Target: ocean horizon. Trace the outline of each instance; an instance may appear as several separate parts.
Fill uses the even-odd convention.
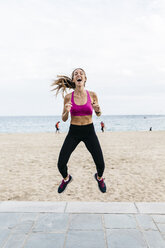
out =
[[[102,120],[105,124],[105,131],[113,131],[111,132],[120,131],[148,131],[152,126],[152,131],[161,131],[165,130],[165,115],[103,115],[99,117],[93,115],[93,121],[95,128],[97,132],[101,131],[100,124]],[[55,132],[55,125],[57,121],[60,121],[60,132],[66,132],[69,130],[70,120],[70,116],[67,122],[63,122],[60,115],[51,115],[47,116],[0,116],[0,133],[24,133]]]

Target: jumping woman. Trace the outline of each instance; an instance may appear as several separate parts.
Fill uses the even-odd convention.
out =
[[[92,119],[93,108],[97,116],[101,116],[101,112],[96,93],[86,90],[85,86],[87,78],[84,70],[80,68],[76,68],[72,73],[71,78],[64,76],[58,76],[58,79],[53,82],[52,86],[57,86],[52,90],[57,90],[57,95],[60,89],[62,91],[63,97],[67,87],[68,88],[73,89],[73,92],[68,94],[64,97],[64,106],[62,115],[62,119],[64,122],[68,120],[69,112],[71,116],[71,121],[69,131],[66,137],[60,152],[58,160],[58,168],[63,178],[61,183],[58,188],[58,193],[62,193],[66,188],[68,184],[72,181],[72,176],[68,174],[67,164],[71,154],[80,142],[83,141],[88,149],[92,156],[96,166],[97,172],[94,176],[98,184],[99,189],[102,193],[106,193],[106,186],[103,178],[102,178],[105,166],[102,152],[94,127]]]

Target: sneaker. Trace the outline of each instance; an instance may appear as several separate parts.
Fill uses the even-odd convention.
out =
[[[98,186],[101,192],[104,193],[106,192],[106,185],[103,178],[101,178],[103,179],[99,181],[97,178],[97,172],[94,176],[94,177],[98,183]]]
[[[62,182],[58,188],[58,193],[60,193],[64,192],[64,191],[69,183],[72,181],[72,177],[73,176],[69,175],[69,180],[65,182],[63,178]]]

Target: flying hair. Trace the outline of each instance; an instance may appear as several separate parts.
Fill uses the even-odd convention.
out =
[[[60,91],[61,92],[63,97],[64,97],[64,93],[68,92],[67,91],[67,88],[72,89],[76,88],[75,87],[75,83],[73,82],[72,82],[71,78],[70,78],[67,76],[58,75],[57,78],[59,79],[54,80],[54,81],[51,85],[53,88],[54,86],[56,87],[52,89],[52,91],[56,90],[56,97]]]
[[[57,75],[57,79],[53,81],[54,82],[50,85],[53,87],[55,87],[50,91],[56,91],[56,97],[61,91],[63,98],[64,96],[64,94],[67,93],[67,88],[71,89],[75,89],[75,83],[71,80],[73,80],[75,70],[79,69],[83,71],[85,75],[86,78],[85,70],[84,72],[84,70],[80,68],[76,68],[72,73],[72,74],[71,78],[67,76],[59,75]]]

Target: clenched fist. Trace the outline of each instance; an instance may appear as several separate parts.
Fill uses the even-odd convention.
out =
[[[95,111],[96,112],[100,112],[100,107],[98,103],[96,103],[95,99],[92,104],[93,108]]]
[[[67,103],[65,105],[65,110],[69,113],[72,106],[71,102]]]

